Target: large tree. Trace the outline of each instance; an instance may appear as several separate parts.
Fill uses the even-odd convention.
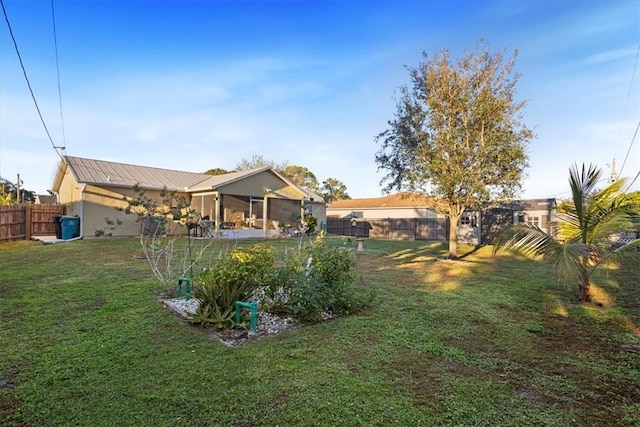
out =
[[[455,62],[446,49],[430,57],[425,51],[422,62],[415,68],[409,68],[412,86],[401,86],[394,119],[388,122],[389,128],[377,136],[375,141],[383,146],[376,154],[376,162],[379,168],[388,171],[381,182],[386,192],[393,190],[432,195],[438,202],[436,208],[449,218],[449,258],[457,258],[457,230],[458,222],[465,210],[478,208],[494,198],[510,198],[519,192],[525,169],[528,165],[526,147],[534,135],[523,122],[522,113],[526,103],[515,99],[516,85],[520,76],[514,69],[517,51],[510,57],[505,57],[505,50],[492,53],[487,42],[479,41],[475,51],[467,51]]]
[[[559,235],[557,240],[536,226],[525,224],[517,224],[504,231],[494,243],[494,253],[503,247],[534,255],[542,255],[565,284],[577,288],[579,302],[591,302],[590,285],[591,275],[597,267],[608,261],[619,264],[629,260],[640,261],[640,254],[637,250],[640,239],[620,245],[616,244],[615,236],[623,232],[633,230],[640,214],[640,192],[625,193],[626,179],[620,179],[599,190],[595,187],[600,183],[601,171],[592,165],[587,168],[583,165],[581,169],[576,166],[570,169],[570,185],[572,198],[561,202],[557,207],[559,223]]]
[[[253,169],[267,166],[281,173],[288,165],[288,161],[284,161],[279,163],[275,161],[265,159],[263,155],[253,155],[250,159],[244,158],[236,165],[235,170],[239,171]]]
[[[323,183],[321,193],[326,203],[331,203],[336,200],[351,199],[347,192],[347,188],[345,184],[341,181],[337,179],[333,178],[327,178]]]
[[[220,175],[227,174],[231,172],[223,168],[218,168],[220,167],[216,168],[213,168],[206,171],[203,173],[206,174],[215,176]]]
[[[290,180],[293,183],[301,187],[304,187],[310,190],[315,192],[319,191],[319,185],[318,181],[316,177],[308,168],[301,166],[294,165],[290,165],[285,168],[282,172],[286,178]]]

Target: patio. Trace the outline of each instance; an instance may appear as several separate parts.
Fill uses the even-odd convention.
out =
[[[300,234],[299,219],[305,212],[304,200],[287,198],[270,191],[264,197],[260,197],[214,193],[193,195],[190,206],[197,214],[194,223],[189,232],[192,237],[232,238],[250,238],[273,237]]]

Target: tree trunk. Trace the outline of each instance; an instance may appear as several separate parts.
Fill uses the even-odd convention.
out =
[[[582,303],[583,302],[591,302],[592,300],[590,292],[590,284],[589,277],[581,275],[579,279],[578,288],[578,301]]]
[[[457,259],[457,234],[458,222],[461,215],[454,216],[453,215],[449,217],[449,225],[448,248],[448,259]]]

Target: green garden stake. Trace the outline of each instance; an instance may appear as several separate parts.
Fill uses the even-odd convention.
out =
[[[241,307],[250,309],[250,314],[251,318],[250,323],[250,328],[249,335],[255,335],[257,328],[257,311],[258,303],[254,301],[249,303],[241,301],[236,301],[235,306],[236,310],[235,319],[236,324],[240,323],[240,309]]]
[[[182,296],[182,287],[183,281],[185,284],[185,300],[188,301],[190,300],[191,286],[191,279],[187,277],[180,277],[178,280],[177,298],[180,299]]]

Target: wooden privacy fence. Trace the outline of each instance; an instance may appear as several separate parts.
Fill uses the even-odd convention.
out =
[[[431,219],[419,218],[406,218],[362,219],[358,218],[353,221],[352,219],[338,218],[327,218],[327,233],[355,237],[365,237],[381,239],[404,240],[438,240],[443,241],[447,240],[448,232],[448,220],[445,218]]]
[[[55,225],[53,220],[55,215],[64,215],[65,210],[63,205],[45,204],[27,204],[23,205],[18,205],[0,206],[0,241],[19,240],[29,239],[33,236],[55,236],[56,232]]]

